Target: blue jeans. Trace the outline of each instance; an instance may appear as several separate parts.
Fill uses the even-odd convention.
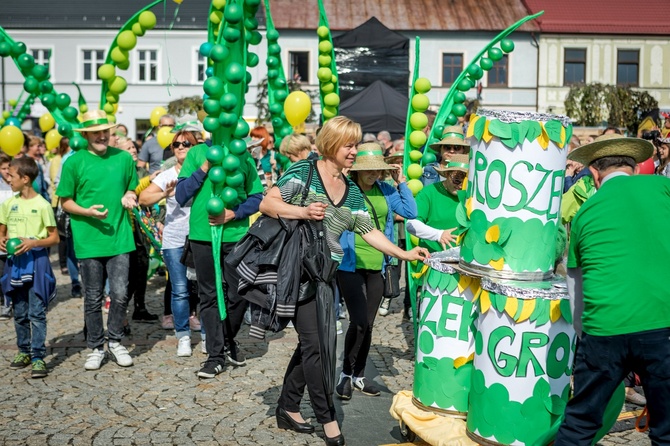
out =
[[[183,253],[183,247],[178,248],[163,249],[162,254],[169,276],[171,284],[171,305],[176,335],[178,339],[184,336],[190,336],[189,320],[190,312],[188,281],[186,275],[186,266],[182,264],[180,260]]]
[[[670,445],[670,363],[670,328],[666,328],[615,336],[591,336],[583,334],[576,353],[574,375],[574,395],[566,407],[565,418],[558,432],[554,446],[590,446],[593,438],[602,425],[603,415],[608,402],[616,389],[630,370],[640,375],[649,413],[649,435],[652,445]]]
[[[126,315],[128,300],[129,255],[127,253],[111,257],[91,258],[80,260],[80,269],[85,290],[84,302],[85,322],[87,333],[87,346],[91,349],[98,349],[103,347],[105,342],[102,311],[104,281],[106,276],[109,282],[111,302],[108,317],[108,337],[110,342],[120,342],[123,336],[123,325]]]
[[[46,317],[46,307],[44,301],[40,297],[36,295],[32,287],[32,283],[28,283],[21,287],[17,288],[11,293],[14,309],[14,323],[17,336],[17,345],[20,352],[31,355],[32,359],[43,359],[46,355],[46,349],[45,345],[47,328]]]

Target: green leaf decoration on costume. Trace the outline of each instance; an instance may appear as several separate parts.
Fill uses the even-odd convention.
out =
[[[570,301],[567,299],[561,300],[560,307],[561,314],[566,321],[570,324],[574,323],[573,322],[573,317],[570,305]]]
[[[490,293],[491,301],[492,306],[500,313],[503,313],[507,302],[508,297],[503,295],[501,295],[494,293]]]
[[[521,141],[519,137],[519,123],[512,123],[508,124],[510,132],[510,138],[501,138],[501,142],[510,149],[514,149]]]
[[[492,119],[489,124],[489,133],[502,139],[505,138],[511,138],[511,131],[510,124],[503,122],[497,119]]]
[[[528,123],[528,128],[525,137],[526,140],[531,141],[531,142],[536,140],[542,133],[542,129],[540,123],[535,121],[527,121]]]
[[[474,131],[474,135],[477,140],[481,140],[485,129],[486,123],[486,118],[482,117],[475,122]]]
[[[563,130],[563,126],[561,122],[557,120],[551,120],[543,124],[551,141],[561,145],[563,142],[561,138],[561,134]]]

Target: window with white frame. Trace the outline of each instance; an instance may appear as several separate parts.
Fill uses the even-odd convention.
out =
[[[100,49],[81,49],[82,71],[82,81],[87,82],[93,82],[99,80],[97,73],[100,66],[104,64],[105,61],[104,50]]]
[[[52,49],[41,49],[37,48],[33,49],[31,48],[28,52],[32,55],[36,64],[45,65],[49,70],[50,75],[53,76],[53,72],[50,61],[52,54]]]
[[[196,58],[196,76],[195,78],[197,82],[201,83],[205,81],[206,77],[207,61],[205,57],[200,54],[199,49],[195,48]]]
[[[137,50],[137,81],[141,83],[158,82],[158,50]]]

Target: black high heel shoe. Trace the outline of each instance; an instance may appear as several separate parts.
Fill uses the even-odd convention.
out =
[[[346,445],[345,440],[342,434],[339,435],[335,437],[329,437],[325,436],[325,441],[327,446],[344,446]]]
[[[283,429],[291,430],[300,433],[312,434],[315,430],[314,426],[306,422],[302,423],[296,421],[282,408],[278,406],[276,410],[276,419],[278,428]],[[331,443],[334,445],[339,445],[339,443]]]

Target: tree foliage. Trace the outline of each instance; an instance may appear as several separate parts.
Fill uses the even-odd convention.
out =
[[[257,108],[258,112],[256,120],[256,125],[263,125],[263,124],[271,121],[271,118],[268,106],[268,78],[264,77],[258,85],[257,96],[255,104]],[[287,79],[287,82],[289,93],[296,91],[304,91],[310,98],[313,104],[314,103],[319,101],[319,92],[315,90],[313,91],[307,90],[309,91],[302,90],[300,82],[292,79]],[[317,117],[312,106],[310,113],[305,121],[307,123],[312,123],[316,121]]]
[[[203,100],[202,96],[194,96],[190,97],[184,97],[170,102],[167,109],[169,114],[177,116],[182,116],[188,114],[196,114],[203,109]]]
[[[637,91],[627,87],[616,86],[597,83],[572,85],[564,103],[567,115],[576,121],[576,125],[591,126],[597,126],[604,122],[614,126],[627,128],[631,132],[635,132],[641,120],[640,116],[658,107],[658,101],[645,91]]]

